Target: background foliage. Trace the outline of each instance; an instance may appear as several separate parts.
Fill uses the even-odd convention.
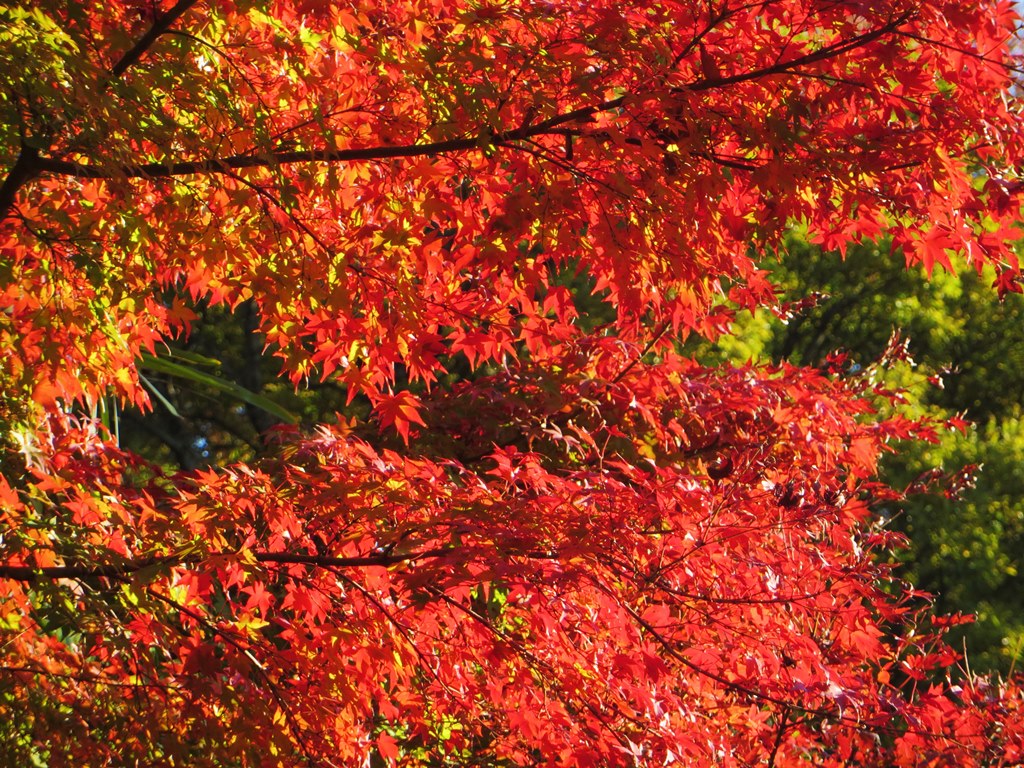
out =
[[[990,272],[980,275],[966,268],[955,274],[939,269],[929,276],[919,269],[904,269],[888,242],[851,247],[845,258],[812,245],[796,235],[789,239],[777,264],[766,263],[786,300],[801,302],[783,319],[766,309],[741,316],[732,333],[713,344],[693,342],[689,349],[703,358],[736,363],[751,359],[818,366],[834,351],[847,354],[846,370],[870,372],[903,391],[905,411],[945,420],[963,417],[972,423],[964,430],[945,430],[937,444],[903,444],[883,462],[884,475],[893,484],[913,491],[905,500],[881,510],[893,529],[907,534],[907,548],[898,554],[902,573],[915,585],[934,594],[938,611],[976,614],[977,622],[955,630],[953,641],[958,648],[965,638],[968,663],[977,669],[1009,670],[1019,659],[1024,638],[1024,427],[1021,419],[1024,391],[1024,298],[1014,293],[1000,300],[992,289]],[[874,365],[896,346],[908,354],[889,355],[883,367]],[[815,307],[805,305],[807,296],[818,296]]]

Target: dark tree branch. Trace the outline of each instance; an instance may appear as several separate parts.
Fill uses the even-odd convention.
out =
[[[671,320],[666,320],[656,329],[651,339],[639,353],[633,357],[630,361],[612,380],[612,384],[618,384],[642,359],[646,355],[650,352],[665,334],[668,330],[671,324]]]
[[[0,188],[0,222],[12,215],[15,199],[20,188],[46,170],[40,163],[40,154],[38,149],[23,144],[16,160]],[[136,43],[133,47],[123,54],[110,70],[110,80],[119,78],[133,65],[141,59],[160,35],[164,34],[173,23],[199,0],[179,0],[174,7],[155,20],[152,26]]]
[[[168,30],[171,25],[194,5],[199,0],[180,0],[164,14],[156,19],[148,31],[138,40],[134,46],[123,54],[110,70],[112,78],[120,78],[126,71],[143,57],[157,39]]]
[[[163,178],[201,174],[226,174],[239,170],[274,167],[302,163],[331,163],[410,158],[468,151],[509,144],[552,133],[562,126],[590,121],[596,115],[618,109],[634,97],[629,94],[557,115],[543,121],[508,131],[454,139],[430,143],[331,150],[307,150],[236,155],[213,159],[132,164],[113,167],[72,162],[40,157],[35,164],[39,171],[79,178],[107,179],[122,178]],[[767,67],[736,75],[698,80],[675,91],[705,91],[757,80],[775,75],[794,74],[801,68],[851,52],[893,32],[908,21],[909,15],[903,15],[883,26],[848,39],[841,40],[811,53]]]
[[[433,143],[334,150],[310,150],[257,154],[246,154],[206,160],[154,163],[109,167],[50,159],[40,160],[42,170],[58,175],[97,179],[128,178],[164,178],[191,175],[227,174],[239,170],[274,167],[300,163],[331,163],[421,157],[470,150],[481,146],[478,138],[462,138]],[[495,137],[496,141],[521,138],[516,132]]]
[[[0,670],[0,675],[11,674],[46,677],[54,679],[69,680],[97,685],[126,688],[150,688],[175,692],[183,690],[182,686],[173,685],[168,683],[135,681],[130,682],[97,675],[92,675],[56,672],[47,669],[42,666],[15,666],[1,665]]]
[[[130,560],[122,563],[90,566],[82,564],[43,567],[0,565],[0,580],[31,582],[43,579],[66,579],[87,580],[99,578],[123,578],[147,569],[195,566],[209,558],[233,554],[228,552],[213,553],[203,556],[171,556]],[[338,568],[383,567],[446,556],[460,551],[452,546],[398,554],[384,552],[365,556],[341,557],[331,557],[312,554],[277,552],[254,553],[253,558],[257,563],[268,565],[301,564],[316,568]],[[536,560],[555,560],[560,556],[555,551],[530,551],[514,554]]]
[[[18,190],[26,183],[36,177],[42,171],[38,165],[39,157],[39,150],[23,144],[16,160],[0,188],[0,221],[12,216],[14,212],[13,208]]]
[[[774,768],[778,752],[783,742],[786,732],[791,711],[790,707],[783,707],[781,716],[779,716],[775,739],[767,763],[768,768]]]
[[[85,565],[73,565],[42,567],[22,566],[0,566],[0,579],[19,581],[34,581],[40,579],[70,579],[123,578],[150,568],[170,568],[197,565],[206,558],[195,556],[168,556],[127,561],[123,563],[93,566]],[[443,556],[453,550],[447,548],[402,554],[381,554],[357,557],[334,558],[294,553],[258,553],[253,556],[256,561],[263,564],[302,564],[319,567],[357,567],[388,566],[415,560]]]

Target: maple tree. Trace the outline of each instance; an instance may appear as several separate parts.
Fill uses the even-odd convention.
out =
[[[1016,16],[1009,2],[516,2],[113,2],[36,2],[2,8],[2,89],[0,408],[7,444],[0,487],[0,699],[5,757],[54,765],[656,764],[1012,764],[1022,759],[1023,699],[1016,683],[947,678],[957,656],[942,643],[943,626],[874,557],[900,539],[875,522],[871,505],[895,494],[874,479],[879,455],[903,439],[932,439],[943,425],[911,420],[882,405],[900,395],[841,366],[704,367],[674,351],[678,338],[726,333],[735,307],[781,307],[757,257],[799,221],[818,243],[836,249],[886,232],[910,262],[947,266],[951,252],[996,269],[999,290],[1016,291],[1022,125],[1014,89]],[[253,307],[260,331],[293,386],[329,379],[366,407],[369,421],[344,414],[329,425],[275,427],[253,461],[173,473],[121,448],[100,417],[110,403],[149,404],[144,370],[174,371],[225,389],[168,354],[197,320],[196,304]],[[579,314],[594,300],[613,318],[595,328]],[[274,406],[236,387],[250,405]]]

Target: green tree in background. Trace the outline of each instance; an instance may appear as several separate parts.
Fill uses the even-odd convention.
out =
[[[962,629],[970,665],[975,668],[1008,670],[1024,648],[1024,417],[1024,297],[1012,294],[1000,302],[991,286],[991,276],[966,269],[956,276],[937,269],[930,279],[921,270],[905,271],[884,242],[851,248],[845,260],[794,237],[772,273],[790,300],[819,295],[814,307],[798,306],[786,321],[766,310],[739,318],[734,333],[712,346],[702,342],[691,349],[697,356],[739,361],[751,358],[818,366],[833,350],[846,352],[851,370],[866,370],[883,355],[897,333],[912,359],[887,362],[885,380],[906,390],[907,407],[916,413],[927,411],[942,419],[964,415],[972,424],[964,434],[952,429],[941,434],[938,444],[903,446],[886,461],[886,471],[893,484],[921,488],[898,510],[884,510],[894,527],[908,535],[909,549],[903,555],[905,573],[918,587],[933,593],[940,611],[974,613],[977,622]],[[947,482],[925,483],[940,470]],[[981,469],[976,473],[960,471],[973,465]]]

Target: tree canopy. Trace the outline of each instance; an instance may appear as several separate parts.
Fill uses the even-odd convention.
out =
[[[1019,21],[1010,2],[513,2],[414,0],[392,3],[215,1],[68,3],[45,0],[0,8],[0,218],[0,414],[6,444],[0,481],[0,747],[8,760],[48,765],[587,765],[990,764],[1022,760],[1023,707],[1018,686],[959,674],[942,632],[960,619],[935,616],[883,559],[900,537],[878,520],[878,507],[901,496],[876,479],[879,457],[905,439],[933,440],[957,425],[900,413],[898,392],[831,357],[821,365],[704,365],[675,351],[682,338],[726,334],[737,307],[787,312],[761,260],[797,224],[819,245],[841,249],[886,234],[912,265],[948,266],[953,253],[994,274],[999,292],[1018,291],[1022,131],[1014,42]],[[274,416],[252,420],[255,449],[188,465],[186,443],[177,472],[121,444],[109,416],[117,407],[167,407],[159,376],[175,376]],[[231,383],[185,341],[206,312],[243,312],[241,344],[267,348],[292,388],[332,387],[339,415],[307,424],[252,382]]]

